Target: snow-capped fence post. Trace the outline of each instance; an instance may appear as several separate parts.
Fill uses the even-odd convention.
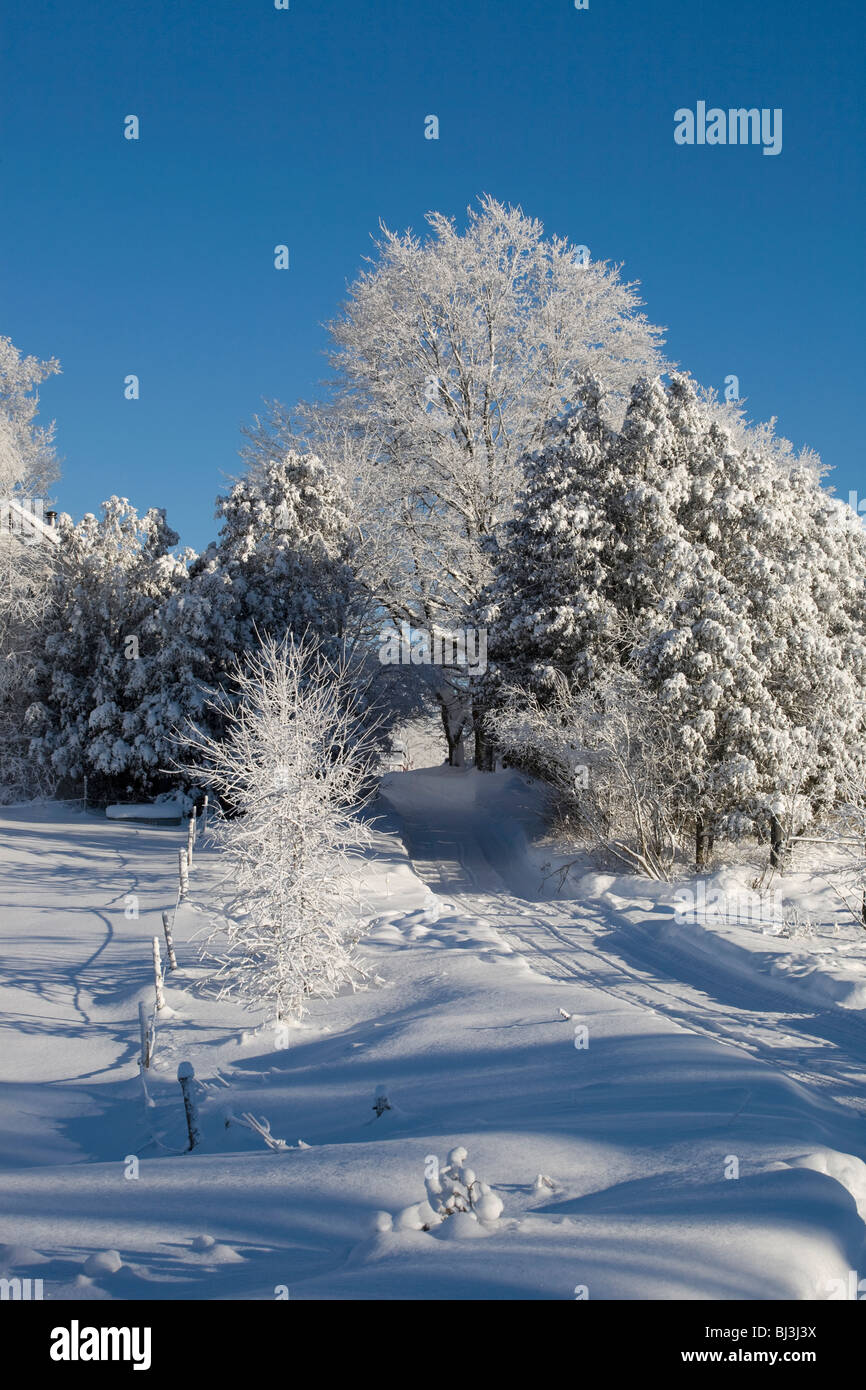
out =
[[[152,939],[154,981],[155,989],[155,1005],[157,1013],[165,1007],[165,1000],[163,990],[163,978],[161,966],[159,939],[155,935]]]
[[[196,822],[195,811],[193,810],[189,817],[188,826],[188,830],[187,847],[186,851],[188,868],[191,869],[193,862],[193,849],[195,840]]]
[[[86,812],[88,799],[88,779],[86,774],[83,779],[83,808]]]
[[[144,1001],[140,1001],[138,1006],[141,1049],[141,1068],[149,1069],[153,1053],[153,1033],[148,1022]]]
[[[205,793],[202,806],[202,833],[206,832],[207,828],[207,818],[209,798],[207,793]]]
[[[183,901],[187,896],[189,888],[189,879],[187,855],[187,851],[182,848],[178,850],[179,862],[179,900]]]
[[[177,962],[173,943],[172,928],[168,911],[163,911],[162,916],[169,969],[173,970],[177,968]]]
[[[201,1136],[198,1127],[198,1119],[195,1102],[191,1090],[191,1083],[195,1078],[194,1068],[190,1062],[181,1062],[178,1067],[177,1078],[181,1088],[189,1137],[189,1151],[193,1150],[201,1142]]]

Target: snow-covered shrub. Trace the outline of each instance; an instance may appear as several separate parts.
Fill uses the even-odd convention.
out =
[[[850,772],[842,786],[843,803],[837,816],[821,827],[820,836],[833,852],[831,864],[822,874],[845,909],[859,926],[866,927],[866,780],[862,767]]]
[[[501,707],[489,719],[496,743],[511,760],[544,779],[553,790],[561,827],[585,836],[624,866],[658,880],[667,878],[684,838],[683,798],[686,773],[683,756],[662,709],[632,674],[622,671],[602,677],[590,690],[577,691],[556,673],[552,682],[553,695],[543,702],[534,692],[508,691]]]
[[[394,1219],[394,1229],[432,1230],[451,1216],[463,1215],[470,1220],[488,1224],[495,1222],[503,1211],[503,1202],[490,1186],[480,1180],[467,1162],[467,1150],[461,1145],[450,1151],[445,1165],[441,1167],[435,1155],[430,1155],[425,1161],[425,1200],[402,1210]]]
[[[818,934],[818,924],[809,913],[790,903],[785,909],[783,919],[776,932],[776,936],[792,939],[814,939]]]

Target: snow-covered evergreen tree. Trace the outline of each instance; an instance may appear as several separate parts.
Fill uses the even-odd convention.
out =
[[[230,688],[233,666],[266,637],[309,631],[333,655],[350,650],[360,622],[340,494],[318,458],[290,453],[236,484],[217,504],[224,522],[219,539],[201,555],[171,553],[179,538],[167,528],[164,511],[152,510],[140,518],[125,499],[109,498],[99,520],[89,514],[76,526],[66,517],[60,518],[58,560],[26,722],[33,761],[76,789],[87,774],[94,795],[154,791],[170,765],[173,733],[189,717],[214,736],[220,733],[222,717],[209,698],[218,687]],[[358,659],[352,667],[362,687],[364,662]]]
[[[232,606],[231,626],[225,625],[226,659],[237,658],[253,648],[265,633],[280,640],[288,631],[299,636],[309,628],[320,641],[335,649],[352,640],[356,630],[356,598],[345,509],[337,482],[315,455],[292,452],[269,460],[234,484],[228,495],[218,498],[217,509],[223,521],[218,543],[210,548],[193,569],[193,579],[205,575],[212,564],[229,586]]]
[[[95,795],[152,788],[169,757],[164,725],[153,722],[152,694],[164,656],[164,633],[155,616],[174,592],[188,582],[183,559],[170,554],[179,537],[167,526],[164,511],[153,508],[140,518],[126,499],[113,497],[103,504],[101,518],[88,513],[77,526],[65,515],[57,523],[60,537],[49,605],[42,628],[41,653],[36,664],[35,698],[27,714],[31,756],[77,793],[86,774]]]
[[[612,499],[618,488],[614,448],[617,438],[601,413],[602,390],[591,376],[579,388],[580,404],[563,418],[550,442],[525,461],[525,484],[517,502],[515,516],[504,530],[496,579],[481,598],[477,614],[490,628],[488,653],[491,660],[488,700],[501,680],[518,680],[539,691],[551,687],[555,671],[578,683],[591,680],[599,655],[615,644],[621,623],[608,580],[616,543],[611,519]]]
[[[620,430],[601,424],[594,384],[585,383],[581,405],[558,424],[544,449],[526,461],[526,483],[486,603],[493,629],[490,648],[495,664],[488,687],[495,702],[497,680],[517,681],[539,694],[558,672],[579,688],[627,664],[666,707],[685,760],[700,863],[713,826],[766,822],[777,832],[782,814],[800,798],[796,816],[807,816],[833,801],[835,781],[863,743],[866,630],[863,584],[866,538],[852,514],[824,490],[813,456],[796,457],[766,429],[750,431],[697,392],[687,377],[675,375],[666,389],[657,381],[636,384]]]

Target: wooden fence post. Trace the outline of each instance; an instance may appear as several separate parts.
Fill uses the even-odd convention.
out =
[[[187,897],[189,885],[188,863],[185,849],[181,848],[178,850],[179,862],[179,898],[181,902]]]
[[[152,1043],[150,1029],[148,1024],[145,1005],[143,1001],[139,1001],[138,1007],[141,1049],[141,1066],[145,1069],[149,1069],[151,1058],[151,1049]]]
[[[163,990],[163,979],[161,965],[159,942],[158,936],[152,938],[154,980],[156,1008],[157,1013],[165,1007],[165,1000]]]
[[[201,1136],[198,1127],[198,1120],[195,1101],[191,1091],[191,1083],[195,1076],[193,1066],[188,1062],[181,1062],[178,1067],[177,1076],[182,1092],[189,1138],[189,1151],[193,1150],[201,1142]]]
[[[168,911],[163,911],[162,916],[169,969],[173,970],[177,968],[177,962],[173,942],[172,928]]]

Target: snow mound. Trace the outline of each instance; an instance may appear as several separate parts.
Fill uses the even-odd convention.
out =
[[[462,1240],[488,1236],[490,1232],[476,1217],[473,1212],[457,1212],[439,1226],[435,1233],[436,1237],[445,1240]]]
[[[113,1248],[102,1252],[95,1252],[86,1259],[83,1266],[85,1276],[96,1276],[106,1274],[116,1274],[123,1266],[123,1261],[118,1251]]]
[[[208,1235],[199,1235],[191,1240],[191,1247],[203,1263],[214,1264],[222,1264],[242,1262],[245,1258],[230,1246],[218,1242],[212,1237]]]
[[[672,909],[669,916],[646,923],[646,927],[662,941],[702,962],[713,961],[733,974],[753,980],[762,976],[772,981],[773,989],[821,1008],[831,1005],[854,1011],[866,1011],[866,976],[861,961],[841,959],[838,952],[831,953],[825,946],[793,947],[789,939],[741,924],[702,920],[680,921]],[[613,903],[613,895],[608,892],[605,897]]]
[[[787,1166],[808,1169],[824,1174],[840,1183],[850,1194],[857,1206],[858,1214],[866,1221],[866,1164],[859,1157],[829,1149],[821,1149],[789,1160]]]
[[[28,1246],[16,1244],[1,1244],[0,1249],[0,1269],[6,1269],[21,1266],[26,1266],[45,1263],[49,1262],[48,1258]]]

